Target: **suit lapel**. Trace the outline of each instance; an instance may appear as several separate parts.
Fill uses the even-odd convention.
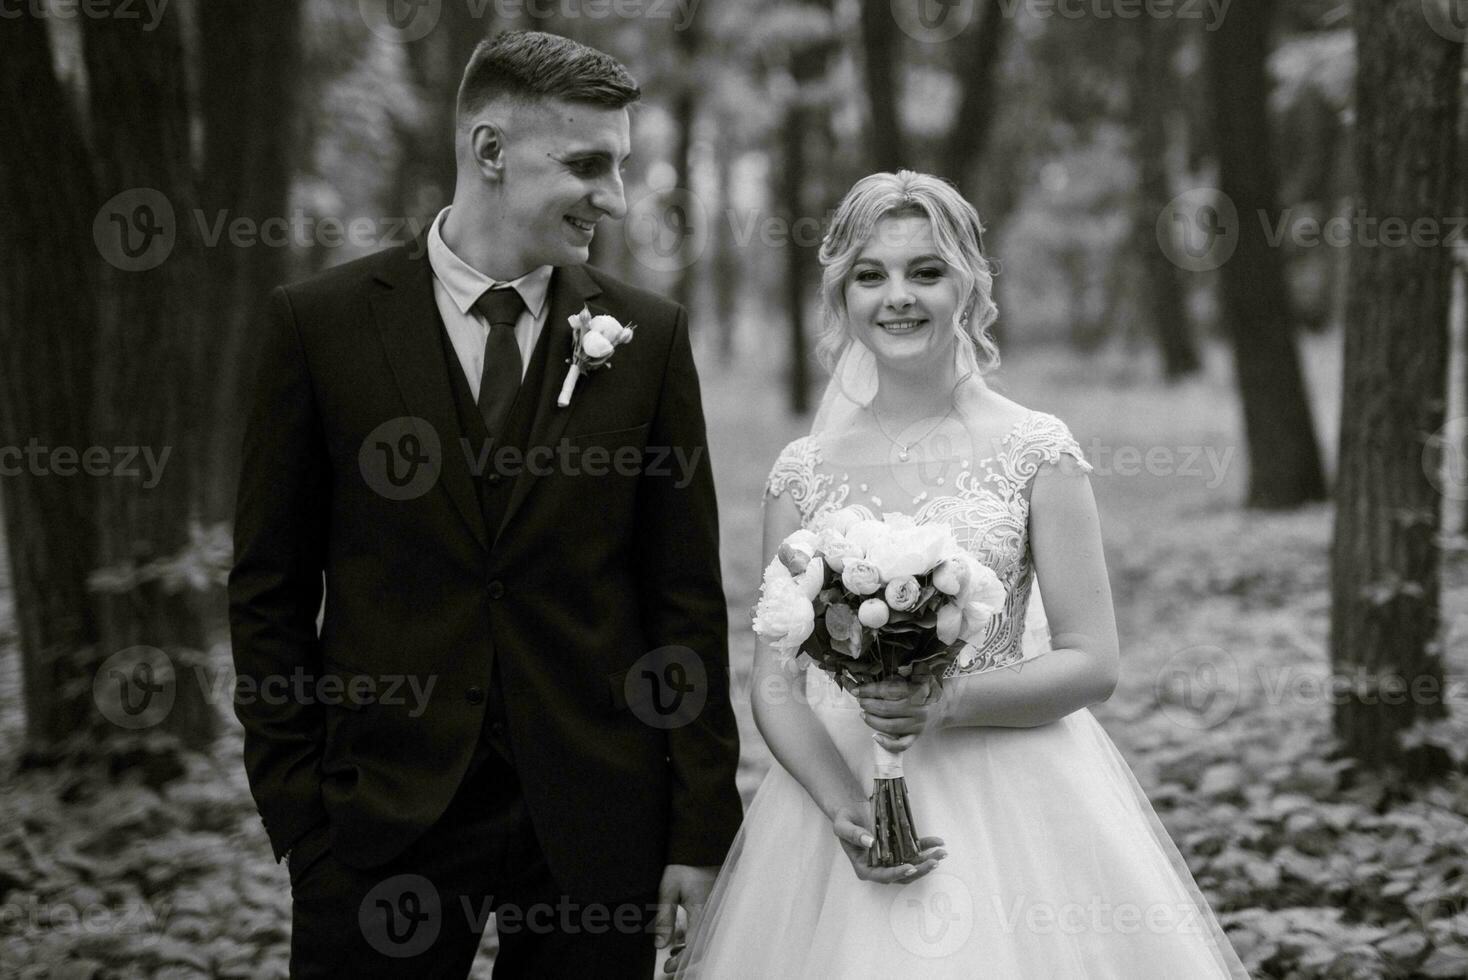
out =
[[[601,290],[581,266],[557,267],[552,279],[547,300],[549,307],[547,319],[538,344],[548,346],[543,353],[545,368],[526,447],[527,451],[539,446],[554,447],[579,401],[575,396],[566,408],[557,407],[556,401],[567,372],[573,347],[572,331],[569,322],[571,316],[581,311],[589,299],[599,294]],[[496,538],[502,533],[529,492],[536,478],[531,466],[524,466],[517,475]],[[587,380],[584,376],[576,387],[579,393],[584,387]]]
[[[434,295],[430,268],[424,247],[411,254],[426,256],[415,260],[406,248],[395,250],[375,278],[390,288],[374,293],[371,301],[382,343],[408,414],[425,419],[438,435],[443,455],[439,480],[481,547],[489,548],[489,539],[470,468],[459,441],[460,428],[438,333],[443,330]]]

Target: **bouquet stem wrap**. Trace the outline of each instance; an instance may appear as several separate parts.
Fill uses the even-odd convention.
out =
[[[876,867],[897,867],[915,862],[920,851],[914,828],[914,824],[900,755],[874,743],[874,789],[872,797],[873,834],[874,842],[869,851],[869,863]]]

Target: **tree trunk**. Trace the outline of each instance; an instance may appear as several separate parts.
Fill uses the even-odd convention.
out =
[[[790,319],[790,410],[797,414],[805,414],[809,409],[810,376],[805,303],[809,281],[814,268],[807,248],[801,244],[794,232],[795,223],[803,216],[803,190],[806,161],[805,145],[807,113],[798,108],[788,113],[781,131],[783,167],[780,192],[782,218],[787,234],[785,249],[786,260],[785,303]]]
[[[897,35],[889,6],[884,3],[869,2],[861,4],[861,28],[866,84],[870,113],[870,166],[877,171],[892,172],[912,165],[906,158],[898,108],[899,98],[896,70],[901,63],[897,56]]]
[[[198,284],[205,281],[199,232],[193,218],[198,201],[190,164],[191,131],[179,14],[170,6],[152,31],[139,30],[136,21],[110,16],[85,18],[83,32],[97,181],[103,198],[142,187],[171,207],[176,218],[168,256],[154,268],[133,271],[114,262],[105,265],[98,321],[96,428],[103,446],[136,447],[145,462],[150,452],[161,465],[134,478],[116,477],[99,482],[99,564],[120,575],[119,583],[98,598],[104,655],[141,645],[162,650],[177,673],[172,707],[157,725],[195,746],[212,738],[216,722],[207,687],[193,670],[205,645],[204,629],[190,591],[147,571],[148,563],[175,558],[191,545],[189,525],[199,517],[200,449],[204,444],[205,366],[214,355],[208,313],[199,303]]]
[[[827,72],[829,59],[837,44],[833,34],[813,42],[796,46],[789,52],[789,69],[794,82],[794,93],[781,128],[783,166],[780,185],[780,210],[786,234],[786,290],[785,303],[790,319],[790,407],[795,414],[805,414],[809,409],[810,370],[806,318],[806,301],[815,273],[813,244],[805,239],[803,219],[812,217],[807,207],[806,189],[808,157],[806,142],[811,133],[827,133],[829,107],[818,97],[814,99],[809,92]],[[833,12],[833,0],[821,0],[813,5],[829,17]]]
[[[725,365],[732,363],[735,352],[735,338],[738,316],[738,297],[742,274],[739,256],[734,246],[733,223],[734,219],[732,173],[732,158],[735,152],[733,141],[721,132],[718,142],[718,191],[719,213],[711,218],[713,223],[710,229],[715,249],[713,285],[715,294],[716,314],[719,329],[718,346],[720,362]]]
[[[1141,17],[1136,25],[1141,36],[1139,64],[1133,75],[1132,104],[1139,182],[1133,205],[1133,253],[1141,272],[1137,286],[1142,310],[1157,341],[1162,360],[1164,376],[1171,382],[1197,372],[1201,364],[1188,322],[1185,292],[1177,268],[1159,247],[1156,237],[1156,219],[1172,198],[1168,183],[1168,142],[1166,125],[1169,106],[1168,94],[1175,89],[1171,69],[1172,47],[1166,25],[1154,17]]]
[[[203,359],[202,391],[208,393],[209,427],[203,490],[206,520],[227,521],[232,515],[239,449],[243,434],[242,381],[254,376],[253,350],[246,342],[253,324],[259,322],[268,292],[287,278],[290,261],[289,208],[295,94],[299,75],[300,0],[277,0],[269,5],[243,0],[214,0],[199,7],[200,108],[206,132],[200,197],[209,222],[246,218],[257,231],[251,244],[233,245],[226,234],[205,251],[205,263],[210,287],[208,356]]]
[[[677,136],[673,162],[676,173],[675,187],[684,193],[693,194],[692,158],[697,115],[700,78],[697,68],[701,41],[696,7],[690,21],[681,31],[675,32],[682,69],[682,83],[679,87],[673,108],[674,125]],[[703,264],[697,261],[689,261],[678,270],[672,297],[683,306],[692,308],[697,290],[697,275]],[[679,246],[687,262],[690,245],[687,227],[690,216],[685,218],[680,230]]]
[[[73,107],[54,74],[46,20],[27,12],[0,31],[0,103],[9,107],[10,125],[0,149],[0,333],[0,446],[68,447],[77,454],[98,443],[90,428],[91,370],[96,354],[96,248],[90,232],[99,207]],[[97,646],[98,629],[86,583],[94,562],[96,477],[52,474],[53,458],[38,466],[7,458],[3,498],[6,538],[23,675],[27,742],[43,747],[85,727],[92,713],[90,676],[79,653]]]
[[[402,160],[398,171],[397,215],[415,222],[427,222],[452,201],[457,178],[457,163],[455,153],[455,119],[458,87],[476,44],[494,31],[494,4],[484,4],[482,17],[474,18],[467,0],[452,0],[443,4],[437,26],[427,37],[406,46],[407,63],[424,115],[421,127],[398,132]]]
[[[1462,373],[1457,380],[1462,385],[1461,392],[1464,415],[1468,415],[1468,242],[1460,242],[1456,249],[1456,282],[1454,316],[1463,344]],[[1457,471],[1455,491],[1461,508],[1459,518],[1460,533],[1468,534],[1468,431],[1461,436],[1458,452],[1458,464],[1461,468]],[[1460,109],[1459,132],[1459,160],[1468,161],[1468,97],[1464,97],[1464,104]]]
[[[1448,321],[1453,257],[1449,248],[1408,243],[1391,247],[1364,238],[1355,242],[1347,319],[1336,527],[1332,556],[1332,652],[1338,676],[1401,679],[1432,692],[1424,696],[1414,687],[1394,705],[1381,696],[1347,698],[1335,707],[1334,729],[1350,755],[1370,767],[1402,764],[1420,778],[1445,767],[1441,752],[1405,752],[1397,737],[1417,721],[1445,716],[1439,610],[1440,572],[1440,502],[1423,463],[1424,444],[1444,425]],[[1376,0],[1355,3],[1358,206],[1371,218],[1440,223],[1462,208],[1457,152],[1463,47],[1433,33],[1417,6]]]
[[[951,180],[973,201],[972,171],[981,162],[1002,95],[996,84],[999,67],[1014,17],[1005,16],[1005,0],[990,0],[978,24],[968,30],[967,50],[959,58],[962,94],[958,112],[943,151],[941,175]]]
[[[1222,316],[1232,336],[1250,460],[1248,503],[1253,507],[1286,508],[1325,498],[1325,483],[1309,404],[1292,331],[1293,322],[1280,251],[1269,246],[1260,216],[1272,221],[1278,215],[1276,179],[1268,121],[1268,85],[1266,68],[1271,0],[1239,0],[1213,36],[1210,64],[1220,190],[1238,209],[1237,249],[1220,268]]]

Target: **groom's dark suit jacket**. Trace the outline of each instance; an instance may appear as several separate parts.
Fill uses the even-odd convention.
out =
[[[545,447],[533,468],[504,457],[476,472],[484,434],[437,310],[422,240],[276,290],[259,333],[260,372],[245,441],[237,507],[230,613],[247,776],[278,858],[311,828],[329,824],[332,852],[347,864],[370,868],[396,857],[445,811],[485,734],[508,749],[550,871],[570,894],[605,902],[652,891],[665,864],[720,864],[742,817],[734,780],[738,737],[728,698],[726,611],[719,565],[716,505],[685,309],[589,267],[557,268],[550,283],[548,317],[509,425],[518,448]],[[567,409],[555,405],[573,343],[567,318],[585,307],[636,325],[634,340],[616,350],[610,367],[583,376]],[[629,671],[698,684],[690,658],[703,668],[703,685],[664,728],[625,685]],[[422,705],[405,677],[430,692]]]

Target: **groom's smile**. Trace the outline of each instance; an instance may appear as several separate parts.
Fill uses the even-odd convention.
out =
[[[621,218],[626,212],[622,173],[630,153],[630,123],[626,109],[610,109],[549,99],[514,106],[505,129],[505,154],[497,190],[504,230],[519,237],[520,264],[525,270],[544,265],[562,266],[586,263],[598,223],[606,217]]]

